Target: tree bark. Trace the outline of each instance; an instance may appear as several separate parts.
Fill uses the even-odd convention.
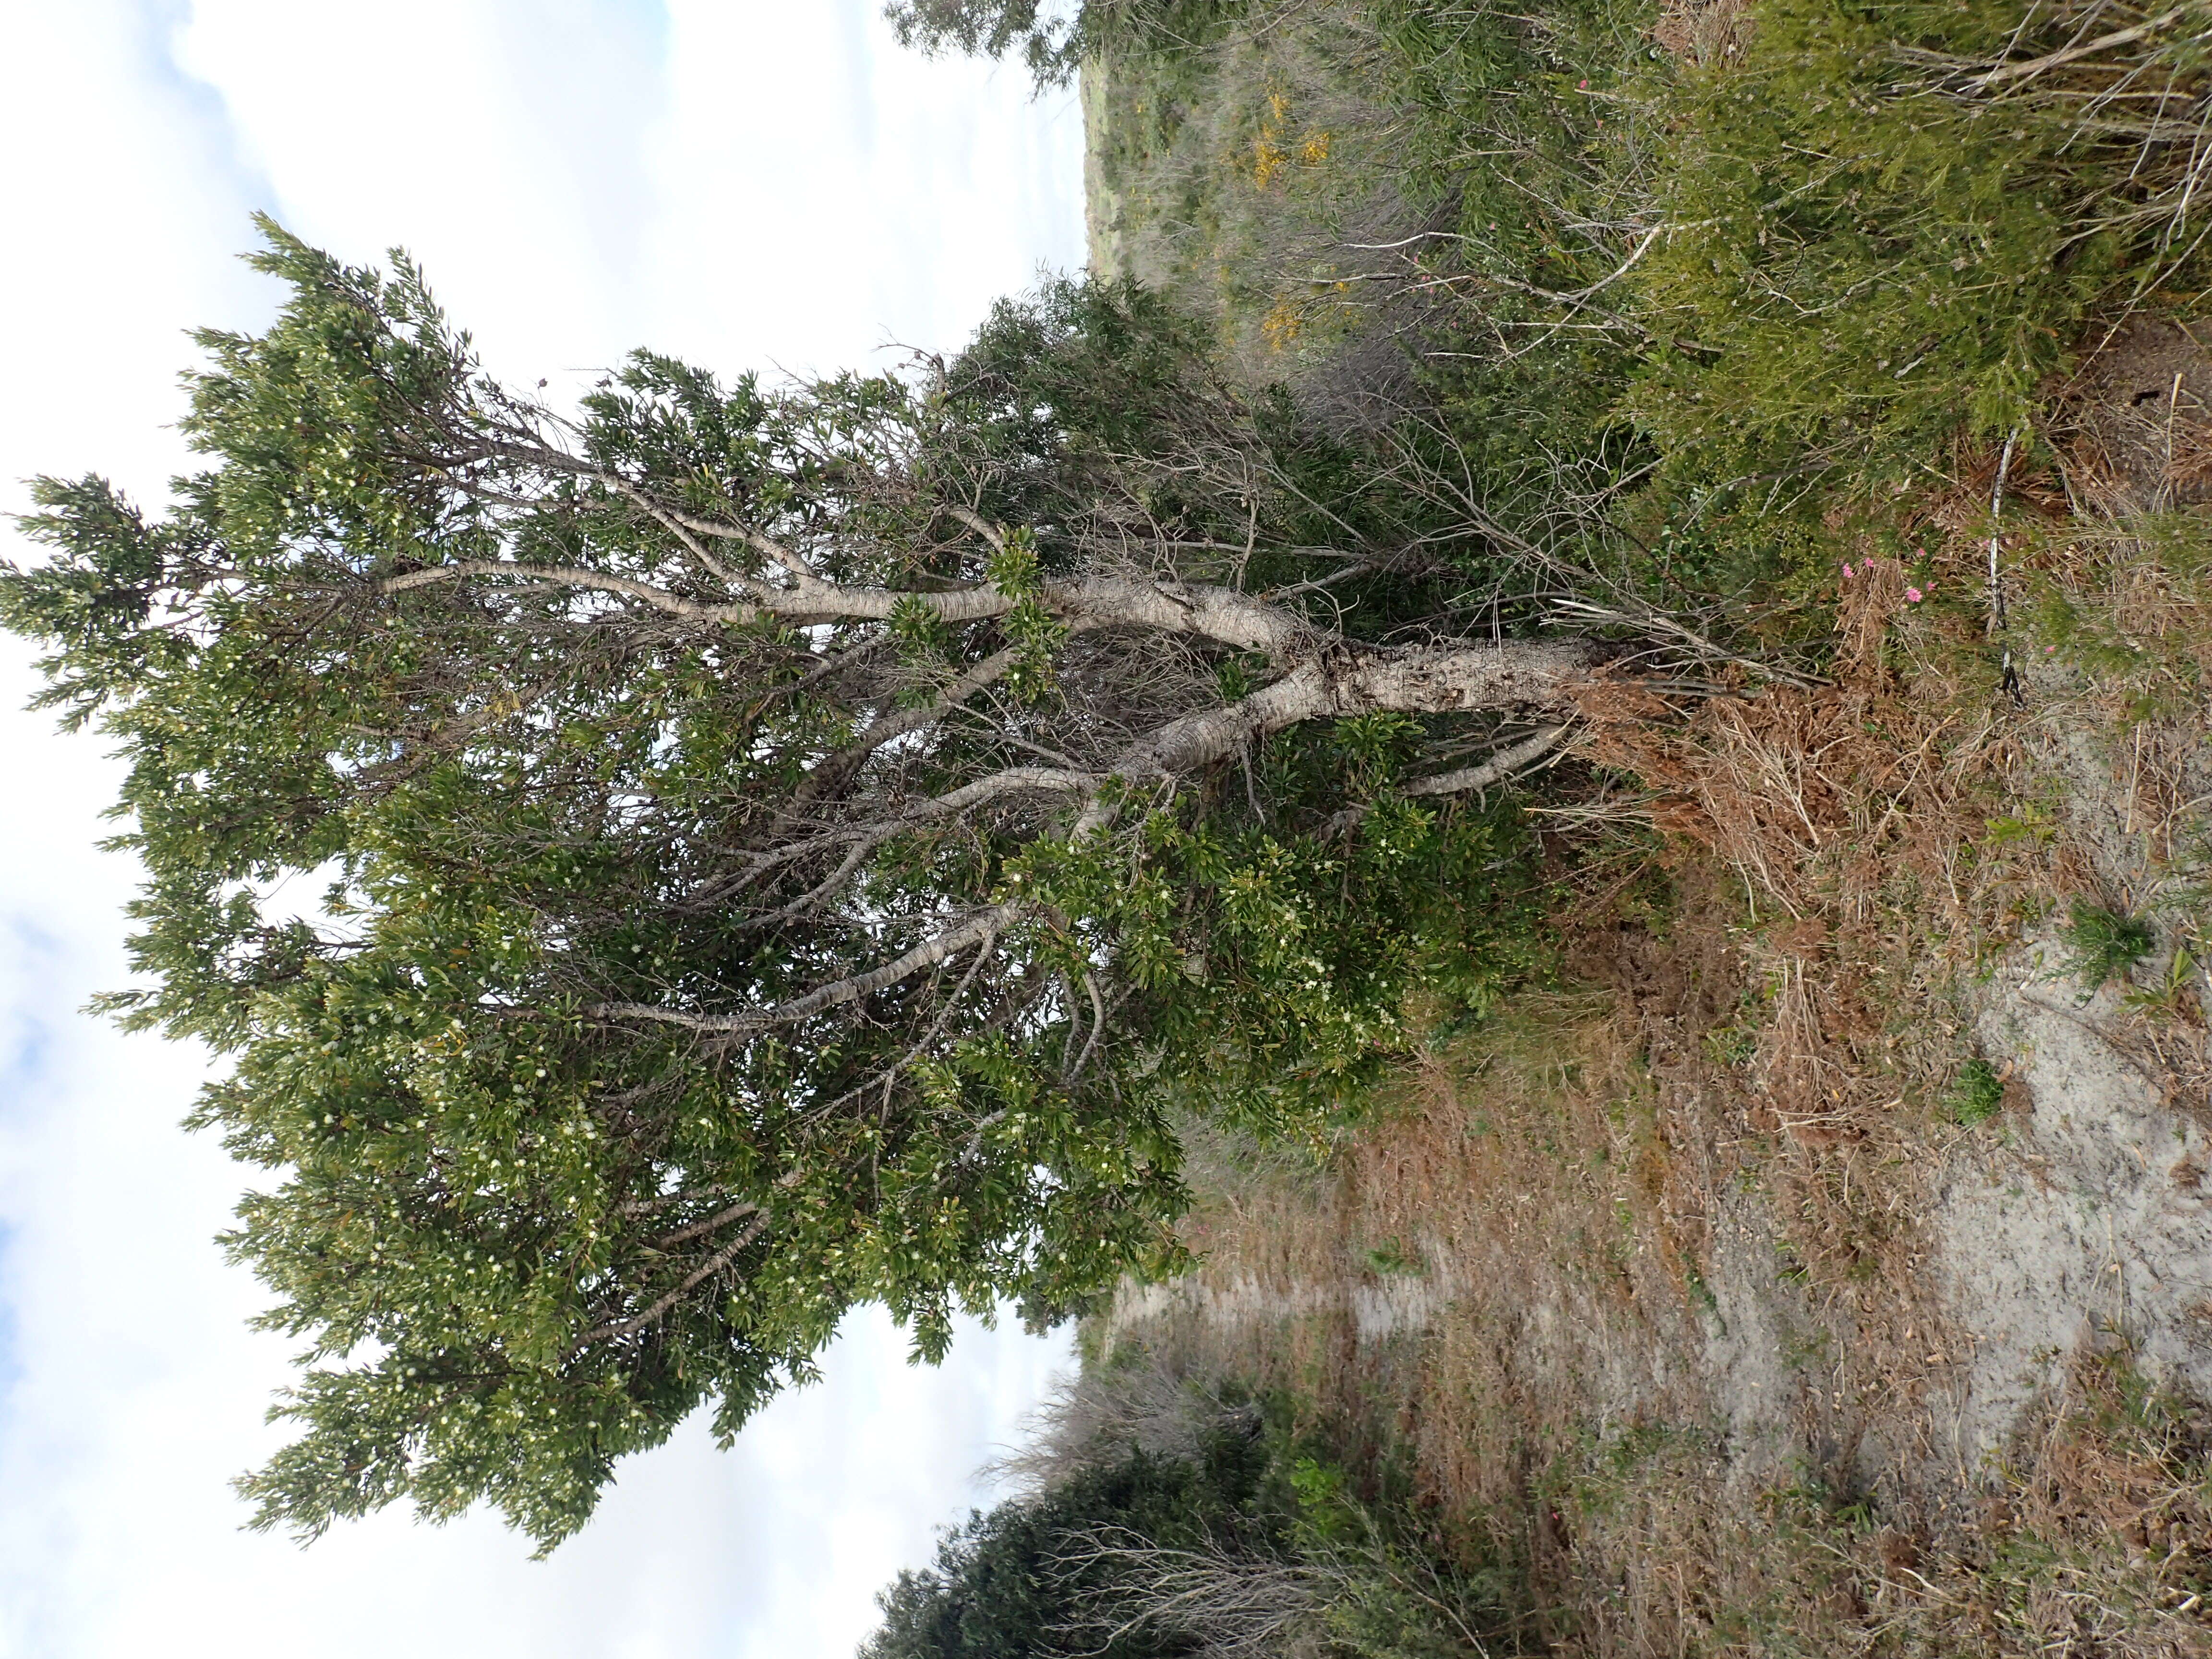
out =
[[[1306,721],[1380,712],[1433,714],[1482,710],[1530,709],[1558,712],[1569,707],[1571,691],[1599,667],[1607,655],[1599,641],[1571,637],[1362,652],[1340,642],[1237,703],[1174,720],[1133,747],[1113,768],[1113,775],[1131,781],[1176,775],[1237,753],[1258,739]]]

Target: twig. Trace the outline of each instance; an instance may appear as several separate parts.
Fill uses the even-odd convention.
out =
[[[2023,684],[2013,660],[2008,637],[2008,619],[1998,562],[2002,542],[2001,519],[2004,489],[2020,432],[2017,428],[2007,437],[2001,453],[1991,497],[1992,533],[1988,543],[1987,556],[1990,615],[1989,635],[2001,641],[2002,686],[2016,705],[2026,705]]]
[[[1472,793],[1481,796],[1487,787],[1521,773],[1554,749],[1569,727],[1564,722],[1543,726],[1529,737],[1498,750],[1482,763],[1419,780],[1396,792],[1404,798]],[[1358,824],[1372,808],[1374,803],[1360,803],[1339,811],[1326,822],[1321,832],[1324,839],[1340,834]],[[1560,757],[1553,753],[1553,763]]]
[[[2112,47],[2131,44],[2145,38],[2184,16],[2190,9],[2179,6],[2145,22],[2106,34],[2093,41],[2057,51],[2027,62],[2004,64],[1991,70],[1966,83],[1967,91],[1980,91],[2005,82],[2022,79]]]

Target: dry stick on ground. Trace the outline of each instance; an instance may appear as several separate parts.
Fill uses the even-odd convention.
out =
[[[1989,605],[1988,635],[2002,642],[2002,685],[2016,704],[2025,704],[2024,689],[2012,658],[2008,633],[2008,620],[1999,564],[2002,539],[2001,518],[2006,482],[2020,432],[2017,428],[2007,437],[2002,450],[1993,487],[1991,510],[1991,532],[1987,548]]]

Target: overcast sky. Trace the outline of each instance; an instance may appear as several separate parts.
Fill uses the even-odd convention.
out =
[[[882,363],[886,345],[955,346],[996,296],[1081,261],[1081,120],[1070,99],[1031,102],[1019,73],[902,55],[865,0],[0,0],[0,507],[19,508],[22,476],[100,470],[150,501],[185,460],[173,430],[190,325],[259,326],[276,296],[236,261],[255,208],[356,262],[404,243],[499,373],[562,386],[647,343],[722,369]],[[665,1449],[627,1466],[592,1526],[544,1565],[484,1516],[430,1530],[397,1513],[337,1532],[311,1550],[245,1533],[227,1479],[270,1449],[260,1411],[284,1373],[284,1345],[243,1330],[260,1289],[213,1249],[240,1181],[216,1146],[177,1129],[205,1065],[196,1052],[116,1034],[77,1012],[89,994],[123,983],[120,915],[135,871],[92,847],[117,775],[91,738],[63,739],[20,707],[35,684],[22,650],[0,640],[0,1659],[325,1659],[845,1656],[872,1622],[872,1592],[981,1493],[970,1476],[1067,1356],[1065,1342],[966,1331],[942,1371],[913,1370],[886,1320],[857,1316],[826,1361],[827,1383],[773,1405],[725,1455],[692,1424]]]

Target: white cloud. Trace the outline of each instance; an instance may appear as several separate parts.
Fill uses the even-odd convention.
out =
[[[1041,263],[1064,269],[1081,264],[1081,118],[1071,95],[1031,104],[1018,71],[969,61],[927,62],[896,46],[870,7],[732,6],[720,0],[673,0],[669,100],[653,138],[654,168],[665,194],[645,282],[666,348],[711,362],[777,362],[799,371],[854,365],[889,342],[934,349],[958,343],[981,319],[991,298],[1031,285]]]
[[[176,33],[179,67],[216,91],[243,155],[264,175],[276,214],[294,233],[358,262],[403,245],[426,266],[448,309],[477,331],[495,366],[506,374],[544,373],[537,365],[601,364],[624,349],[655,188],[645,165],[643,136],[664,98],[663,25],[656,8],[593,0],[384,0],[374,7],[268,0],[193,0],[189,21]]]
[[[986,64],[927,61],[897,48],[868,0],[813,5],[672,0],[665,9],[617,0],[391,0],[373,10],[264,0],[197,0],[178,52],[183,66],[218,90],[246,156],[267,176],[281,218],[298,234],[357,260],[402,243],[425,265],[441,299],[505,375],[587,374],[645,343],[727,370],[776,363],[807,371],[857,364],[888,341],[942,349],[964,338],[994,297],[1081,262],[1080,115],[1068,94],[1033,104],[1020,73]]]
[[[0,210],[15,230],[0,334],[0,476],[100,468],[149,500],[185,459],[172,430],[188,325],[258,324],[273,295],[234,260],[254,205],[355,260],[403,241],[504,374],[589,373],[636,343],[673,349],[721,368],[857,362],[886,340],[955,345],[996,295],[1079,258],[1079,121],[1067,102],[1030,107],[1018,75],[898,54],[867,0],[817,5],[599,0],[387,0],[379,7],[238,0],[76,0],[0,8]],[[0,1656],[91,1659],[158,1650],[247,1659],[388,1652],[617,1656],[844,1654],[871,1620],[872,1592],[969,1502],[968,1474],[1066,1355],[1065,1344],[966,1332],[942,1371],[914,1370],[880,1314],[858,1316],[827,1359],[828,1382],[775,1403],[724,1455],[696,1423],[663,1450],[626,1467],[593,1526],[546,1565],[482,1516],[432,1532],[393,1514],[338,1531],[309,1552],[245,1534],[226,1480],[272,1444],[259,1411],[284,1370],[283,1344],[241,1329],[260,1292],[212,1246],[240,1181],[216,1146],[174,1127],[203,1073],[200,1056],[149,1038],[125,1039],[76,1012],[90,992],[118,984],[128,860],[92,850],[118,777],[92,738],[58,738],[46,716],[15,713],[33,684],[24,651],[0,648]]]

